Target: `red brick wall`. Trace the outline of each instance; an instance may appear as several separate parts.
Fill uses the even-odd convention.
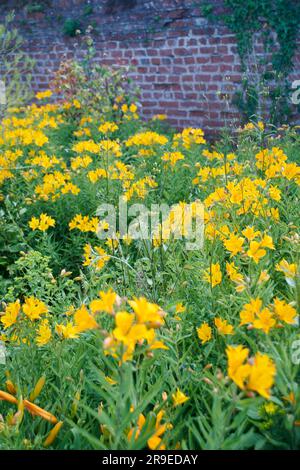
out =
[[[179,128],[187,125],[203,127],[207,132],[216,131],[225,125],[229,125],[240,119],[237,110],[231,103],[231,98],[240,85],[241,80],[240,63],[234,36],[220,23],[209,23],[201,14],[201,3],[195,8],[195,0],[165,0],[159,1],[137,0],[128,0],[128,7],[122,6],[125,0],[99,1],[67,0],[52,0],[45,11],[37,13],[26,13],[26,9],[17,8],[16,22],[26,40],[25,48],[36,61],[36,66],[33,82],[34,89],[46,89],[54,71],[64,59],[78,56],[78,38],[70,38],[63,35],[62,26],[66,18],[80,18],[83,27],[94,23],[94,39],[97,52],[96,59],[99,63],[113,65],[131,65],[136,68],[132,74],[141,91],[142,114],[147,117],[160,113],[168,114],[169,122]],[[291,80],[300,79],[300,54],[298,49],[295,59],[295,65]],[[92,5],[93,11],[90,15],[84,15],[87,3]],[[222,0],[209,0],[218,8],[222,8]],[[258,41],[256,48],[258,52],[263,50]],[[0,12],[2,18],[5,11],[5,4]],[[10,8],[13,2],[5,2]]]

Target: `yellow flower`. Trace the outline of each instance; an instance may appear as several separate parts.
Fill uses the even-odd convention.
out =
[[[71,322],[67,322],[67,324],[66,325],[60,324],[56,324],[56,325],[55,329],[57,333],[65,339],[74,339],[78,338],[78,334],[79,334],[77,327]]]
[[[202,342],[202,344],[204,344],[212,338],[212,330],[210,326],[205,322],[197,329],[197,333],[199,338]]]
[[[106,122],[99,126],[98,131],[104,134],[111,132],[115,132],[118,128],[118,127],[115,123],[106,121],[108,122]]]
[[[244,126],[242,129],[238,129],[241,131],[249,131],[256,130],[263,131],[264,129],[264,123],[261,121],[256,122],[258,123],[254,123],[250,122],[245,125]]]
[[[113,334],[115,338],[119,341],[127,342],[127,336],[133,324],[134,320],[134,315],[124,311],[121,311],[116,314],[115,319],[116,325],[118,327],[114,329]]]
[[[77,229],[83,232],[87,232],[91,231],[96,232],[97,230],[98,220],[97,218],[97,223],[95,228],[93,224],[91,226],[90,220],[88,216],[83,216],[80,214],[76,214],[74,218],[69,222],[69,226],[70,230],[72,230]]]
[[[300,167],[295,163],[286,163],[288,164],[284,164],[283,167],[282,176],[283,176],[289,180],[296,179],[299,177],[300,173]]]
[[[273,385],[276,372],[276,367],[272,360],[268,356],[258,352],[253,359],[252,365],[249,363],[244,363],[249,354],[249,350],[241,346],[228,346],[226,351],[228,360],[228,376],[236,383],[239,388],[244,389],[252,390],[258,393],[265,398],[270,398],[270,389]]]
[[[137,107],[136,104],[132,103],[129,107],[129,109],[131,113],[135,113],[137,111]]]
[[[25,298],[25,302],[22,307],[22,309],[25,315],[32,321],[40,319],[41,315],[46,313],[48,312],[48,308],[45,303],[39,300],[32,296],[28,298]]]
[[[276,271],[282,272],[284,274],[286,281],[290,286],[295,287],[295,280],[294,280],[297,274],[297,265],[294,263],[289,263],[284,259],[282,259],[275,267]]]
[[[184,403],[188,400],[189,400],[189,397],[184,394],[178,387],[176,391],[173,395],[172,393],[172,397],[173,403],[175,407],[180,405]]]
[[[173,139],[173,146],[176,146],[175,147],[180,143],[182,143],[183,147],[187,149],[188,149],[193,145],[205,144],[207,142],[204,138],[204,133],[202,129],[198,128],[187,128],[182,131],[182,133],[176,134],[175,135]]]
[[[162,440],[161,436],[164,434],[167,429],[171,429],[172,427],[171,423],[162,424],[161,422],[163,418],[164,414],[163,410],[157,413],[155,425],[155,430],[151,437],[149,438],[147,442],[149,449],[154,450],[164,450],[166,446],[162,444]],[[145,416],[141,413],[138,418],[136,427],[131,429],[130,430],[127,437],[129,442],[133,438],[137,440],[146,422]]]
[[[34,217],[32,217],[29,223],[29,227],[33,230],[37,230],[39,228],[39,224],[40,222],[38,218]]]
[[[162,121],[167,119],[167,115],[165,114],[157,114],[153,116],[152,119],[153,120],[160,120]]]
[[[140,323],[147,323],[150,327],[154,328],[158,328],[164,324],[164,313],[158,305],[147,301],[147,299],[143,297],[136,298],[128,302],[134,311],[137,317],[137,321]]]
[[[106,354],[110,354],[117,358],[121,351],[121,361],[132,360],[136,345],[143,346],[148,348],[148,352],[157,349],[169,349],[162,341],[156,339],[156,335],[155,328],[159,328],[163,323],[163,316],[165,315],[158,305],[149,302],[143,297],[130,301],[127,301],[134,311],[133,314],[123,310],[119,311],[115,314],[115,327],[112,333],[108,335],[104,341],[104,347]],[[91,307],[98,309],[99,307],[98,301],[93,301],[97,303]],[[109,313],[115,313],[112,309],[116,306],[112,305]],[[119,305],[121,299],[116,298]]]
[[[149,344],[149,349],[151,350],[162,349],[167,350],[169,349],[162,341],[156,340],[151,341],[151,336],[153,336],[153,340],[155,337],[155,333],[153,329],[152,330],[148,330],[147,338],[146,338]],[[150,332],[154,333],[151,335]]]
[[[131,245],[133,239],[132,238],[129,234],[125,234],[124,236],[123,234],[122,241],[123,243],[128,246]],[[104,229],[106,229],[105,226]]]
[[[71,162],[71,168],[75,171],[80,168],[85,168],[89,166],[93,161],[91,157],[87,156],[83,156],[83,157],[78,156],[78,157],[72,159]]]
[[[87,140],[83,141],[80,141],[73,145],[72,150],[76,152],[77,153],[89,152],[91,153],[98,154],[100,150],[100,148],[99,144],[97,144],[92,140]]]
[[[75,312],[74,317],[74,321],[78,332],[80,333],[87,330],[91,329],[95,329],[98,328],[98,324],[94,318],[88,311],[85,305],[83,305]]]
[[[186,307],[182,304],[184,303],[180,302],[178,303],[177,303],[175,307],[175,311],[176,315],[173,317],[177,320],[180,321],[182,320],[180,316],[180,314],[186,312]]]
[[[64,194],[70,193],[76,195],[80,192],[80,188],[77,187],[77,186],[70,182],[67,182],[61,189],[61,193]]]
[[[226,272],[229,277],[236,285],[236,292],[240,292],[244,291],[246,287],[246,283],[242,274],[238,272],[238,268],[235,266],[233,262],[229,264],[227,261],[226,266]]]
[[[266,308],[264,308],[261,312],[257,314],[257,318],[253,321],[253,324],[254,328],[258,329],[262,329],[267,335],[272,327],[273,328],[276,324],[276,320],[273,317],[272,313]]]
[[[158,134],[158,133],[150,131],[145,131],[147,132],[139,133],[129,138],[125,143],[126,147],[137,146],[142,146],[165,145],[168,141],[168,139],[164,136]]]
[[[262,353],[257,353],[254,359],[254,363],[251,367],[250,372],[248,383],[247,385],[248,389],[255,391],[268,400],[270,397],[270,390],[274,382],[274,378],[276,374],[276,369],[275,365],[271,359],[266,355],[260,354]]]
[[[38,100],[43,100],[41,99],[47,98],[52,96],[52,92],[51,90],[47,90],[43,92],[37,92],[36,95],[35,95]]]
[[[233,234],[232,233],[228,239],[224,241],[224,246],[225,246],[227,250],[231,252],[231,256],[233,256],[239,253],[240,252],[242,252],[242,246],[244,242],[244,238],[242,237],[238,237],[237,235]]]
[[[272,415],[276,414],[276,413],[278,409],[277,404],[276,406],[273,402],[269,402],[264,404],[264,409],[266,413],[272,416]]]
[[[175,311],[177,314],[184,313],[186,311],[186,307],[184,306],[182,302],[178,302],[180,303],[177,303],[175,307]]]
[[[92,301],[91,300],[90,307],[92,313],[102,312],[101,311],[111,314],[114,312],[114,305],[117,300],[117,295],[114,291],[110,290],[106,292],[100,290],[99,295],[100,299],[96,299]]]
[[[250,303],[245,304],[241,312],[240,313],[240,318],[241,320],[240,325],[249,324],[253,323],[257,314],[259,314],[260,310],[262,306],[262,302],[261,299],[257,298],[255,299],[251,299]]]
[[[162,424],[161,423],[162,417],[163,419],[164,412],[162,409],[157,415],[156,419],[155,428],[155,433],[149,438],[147,442],[149,449],[154,450],[165,450],[166,446],[162,444],[162,440],[161,436],[164,434],[167,429],[172,429],[172,425],[170,423]]]
[[[18,300],[16,301],[8,304],[5,311],[4,315],[0,316],[1,321],[4,326],[5,330],[11,326],[17,322],[17,318],[21,308],[20,305],[20,301]]]
[[[250,364],[244,364],[245,360],[247,359],[249,354],[249,350],[240,345],[235,347],[233,346],[228,346],[226,350],[227,357],[228,361],[228,375],[236,384],[239,388],[244,389],[245,387],[245,382],[249,374],[250,368]]]
[[[100,151],[101,151],[112,154],[116,157],[120,157],[122,155],[121,150],[120,144],[117,142],[113,140],[108,140],[110,139],[106,140],[103,140],[99,142],[99,147]]]
[[[41,132],[36,132],[34,141],[37,146],[41,147],[46,143],[48,142],[48,137],[47,137]]]
[[[39,218],[33,217],[32,218],[29,222],[29,226],[32,230],[36,230],[45,231],[50,227],[54,227],[55,225],[55,220],[46,214],[42,213]]]
[[[273,385],[276,372],[276,367],[272,360],[268,356],[258,352],[254,357],[252,365],[249,363],[244,363],[249,354],[249,350],[241,346],[228,346],[226,351],[228,360],[228,375],[237,385],[237,386],[243,390],[246,388],[249,390],[255,391],[265,398],[270,398],[270,389]]]
[[[36,343],[40,346],[42,346],[46,344],[50,341],[52,334],[48,319],[46,319],[42,321],[38,328],[37,332]]]
[[[271,185],[269,188],[269,194],[271,198],[272,199],[276,201],[280,201],[281,197],[281,191],[278,187],[274,186]]]
[[[219,334],[228,335],[234,334],[234,330],[232,325],[228,324],[227,320],[224,320],[220,318],[215,318],[214,321],[214,323],[217,328]]]
[[[232,281],[239,281],[239,280],[244,277],[238,272],[238,269],[234,262],[228,263],[227,261],[226,266],[226,272],[229,277]]]
[[[111,258],[110,257],[102,247],[97,246],[91,247],[91,245],[87,244],[84,247],[84,261],[83,265],[86,266],[92,266],[94,267],[96,271],[101,270],[109,260]]]
[[[80,102],[76,99],[74,99],[72,104],[73,104],[74,107],[78,109],[82,108],[81,107],[81,106]]]
[[[219,262],[215,264],[212,264],[210,269],[207,270],[204,274],[204,280],[208,282],[214,287],[219,284],[220,284],[222,279],[222,275]]]
[[[269,213],[268,211],[268,216],[272,217],[275,220],[279,220],[280,218],[279,212],[278,208],[271,208]]]
[[[297,265],[292,263],[293,264],[288,263],[285,259],[283,259],[276,265],[275,269],[278,271],[282,272],[289,277],[295,277],[297,272]]]
[[[248,226],[247,228],[242,231],[243,235],[250,241],[251,241],[257,237],[260,236],[261,232],[259,231],[255,231],[254,227]]]
[[[263,283],[268,281],[270,278],[270,276],[266,270],[262,270],[258,279],[258,283],[259,285]]]
[[[248,251],[247,250],[247,255],[254,260],[255,263],[258,263],[260,259],[266,255],[266,250],[262,249],[261,246],[262,248],[261,242],[253,241],[250,243],[250,247]]]
[[[261,246],[264,248],[275,249],[272,238],[271,236],[264,234],[264,235],[261,241]]]
[[[184,160],[185,157],[184,156],[181,152],[167,152],[166,154],[165,152],[161,158],[163,161],[167,162],[173,167],[176,165],[177,161],[182,160]]]
[[[288,324],[292,325],[296,324],[297,313],[296,309],[289,304],[284,301],[277,298],[276,299],[275,297],[273,307],[274,305],[274,312],[277,317],[282,321]]]

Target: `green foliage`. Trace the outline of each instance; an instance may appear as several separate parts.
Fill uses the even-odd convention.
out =
[[[208,3],[205,3],[201,5],[201,12],[207,19],[212,20],[214,15],[214,9],[213,5]]]
[[[246,2],[242,0],[224,0],[225,13],[218,16],[235,35],[243,73],[242,90],[236,94],[234,101],[246,121],[253,118],[261,119],[267,116],[269,121],[275,124],[284,122],[291,112],[289,104],[291,87],[286,79],[293,68],[293,60],[297,45],[297,34],[299,30],[300,3],[287,0],[250,0]],[[268,68],[269,60],[255,51],[255,42],[258,38],[262,41],[265,57],[271,55],[272,71]],[[203,14],[211,20],[213,17],[211,5],[206,5],[202,10]],[[268,101],[271,100],[271,108],[267,111]]]
[[[81,24],[79,20],[77,19],[71,18],[67,18],[69,19],[66,19],[63,25],[63,33],[67,36],[71,37],[75,37],[76,36],[78,31],[80,31],[81,27]]]
[[[32,71],[34,67],[34,62],[22,49],[23,40],[16,28],[12,28],[12,24],[14,17],[14,11],[6,16],[4,23],[0,24],[0,79],[4,82],[5,86],[6,103],[4,106],[0,105],[0,114],[2,117],[7,107],[18,106],[25,104],[33,95],[30,87],[32,76]]]
[[[16,297],[23,297],[31,291],[32,294],[43,291],[45,296],[50,297],[54,292],[53,275],[49,266],[50,258],[36,251],[31,250],[27,253],[23,253],[16,262],[10,268],[10,273],[14,279],[14,283],[8,290],[6,297],[6,299],[10,301]]]
[[[19,255],[20,251],[25,250],[28,246],[21,228],[20,228],[18,220],[27,211],[23,208],[17,206],[8,196],[4,202],[3,206],[0,210],[0,278],[1,280],[0,295],[3,295],[2,286],[4,289],[8,286],[5,285],[7,280],[10,266],[16,261]]]
[[[46,375],[46,383],[33,402],[64,424],[51,447],[57,449],[143,449],[163,444],[168,449],[294,449],[300,447],[300,367],[290,354],[300,336],[296,321],[300,305],[300,285],[296,267],[300,260],[299,225],[299,171],[300,137],[298,128],[277,128],[250,123],[237,134],[225,134],[213,144],[206,143],[201,129],[187,129],[178,134],[157,117],[146,123],[139,116],[138,107],[121,71],[93,69],[94,43],[87,37],[88,54],[84,62],[67,64],[55,79],[63,100],[53,105],[46,101],[52,95],[48,90],[37,97],[40,103],[15,110],[2,122],[1,159],[0,232],[1,288],[0,337],[8,352],[6,364],[0,363],[0,449],[42,449],[52,427],[41,415],[32,416],[21,404],[30,398],[38,380]],[[181,237],[161,240],[126,238],[102,238],[99,233],[107,215],[98,212],[102,203],[109,203],[118,212],[119,199],[128,198],[128,209],[136,202],[156,212],[151,204],[176,204],[202,201],[205,205],[205,238],[203,247],[190,251]],[[268,365],[257,369],[250,388],[250,375],[240,387],[228,365],[226,347],[239,345],[249,348],[249,358],[240,367],[249,374],[260,351]],[[260,298],[263,310],[259,311],[249,325],[241,325],[241,312],[248,301]],[[275,323],[268,333],[253,323],[266,308]],[[243,235],[241,250],[234,254],[227,242]],[[212,336],[205,341],[198,331],[206,322]],[[209,275],[215,262],[219,268],[219,277],[214,284]],[[282,319],[275,311],[275,296],[283,303]],[[230,331],[219,330],[215,321],[229,322]],[[135,297],[142,297],[140,307],[131,302]],[[123,358],[129,346],[133,346],[133,354]],[[276,370],[276,376],[266,383],[265,378]],[[128,212],[128,222],[140,223]],[[237,272],[233,275],[228,269],[233,263]],[[42,214],[49,224],[41,226]],[[257,247],[261,259],[254,259]],[[113,295],[113,307],[106,307]],[[153,184],[145,187],[145,178]],[[152,343],[153,333],[159,344]],[[251,228],[255,229],[253,246]],[[14,394],[8,402],[6,393]]]
[[[92,14],[93,12],[93,6],[89,4],[85,4],[87,5],[84,5],[83,14],[84,16],[88,16]]]
[[[49,6],[49,2],[47,1],[42,3],[40,2],[36,2],[30,3],[26,5],[26,9],[28,13],[41,13],[45,11],[45,7],[48,6]]]
[[[108,113],[110,119],[114,119],[116,115],[113,107],[116,97],[122,97],[125,102],[129,104],[136,100],[138,93],[138,89],[129,76],[130,69],[125,67],[115,68],[105,66],[97,64],[94,60],[96,52],[92,35],[93,28],[90,26],[82,37],[79,38],[84,57],[81,61],[68,60],[62,63],[56,73],[51,85],[55,91],[67,99],[74,97],[78,98],[82,105],[95,112]]]
[[[298,2],[293,2],[286,0],[276,0],[271,2],[268,0],[252,0],[245,2],[238,0],[224,0],[224,5],[228,12],[222,15],[222,19],[229,28],[236,34],[238,49],[243,62],[252,45],[253,35],[263,29],[263,37],[266,48],[274,44],[273,39],[270,37],[272,32],[276,32],[276,38],[279,44],[279,50],[274,53],[272,59],[273,68],[278,72],[282,72],[289,71],[293,65],[292,61],[296,47],[297,32],[299,28],[299,21],[300,7]]]

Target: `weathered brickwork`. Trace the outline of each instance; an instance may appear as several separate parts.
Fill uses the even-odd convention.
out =
[[[65,18],[79,18],[83,26],[93,23],[95,45],[97,52],[95,60],[102,64],[115,65],[132,65],[135,69],[131,73],[140,89],[143,114],[146,118],[159,113],[167,114],[171,124],[179,128],[189,125],[202,127],[210,132],[239,120],[239,115],[231,100],[241,81],[241,67],[234,36],[221,24],[210,24],[201,14],[201,1],[196,8],[194,0],[173,0],[151,1],[144,0],[110,1],[57,0],[49,3],[53,6],[42,12],[28,14],[24,9],[18,10],[16,20],[26,40],[26,49],[37,62],[33,81],[35,90],[47,88],[49,82],[61,61],[78,55],[78,39],[64,36],[61,28]],[[295,68],[290,80],[300,79],[300,54],[298,49],[295,59]],[[222,0],[213,0],[217,7],[222,9]],[[256,46],[258,52],[264,51],[259,42]],[[92,6],[92,13],[86,15],[88,5]],[[1,11],[2,18],[5,11],[4,5]]]

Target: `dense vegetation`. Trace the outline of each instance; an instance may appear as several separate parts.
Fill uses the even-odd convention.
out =
[[[86,53],[81,63],[68,60],[61,65],[49,90],[37,93],[34,104],[23,103],[31,96],[21,74],[13,71],[19,62],[32,66],[20,51],[21,40],[16,30],[6,35],[10,17],[0,31],[0,46],[5,68],[5,80],[10,77],[6,105],[1,108],[0,153],[0,449],[296,449],[300,447],[300,349],[299,326],[300,292],[299,267],[300,240],[299,235],[300,127],[275,127],[258,119],[231,133],[226,132],[214,143],[207,142],[204,130],[190,127],[179,132],[170,129],[165,116],[159,115],[147,122],[141,120],[137,94],[123,70],[103,68],[93,61],[95,51],[89,30],[85,36]]]
[[[46,103],[51,96],[50,91],[37,94],[37,104],[10,110],[2,122],[0,139],[1,225],[0,251],[2,312],[0,316],[2,348],[6,348],[6,361],[0,363],[0,449],[38,449],[48,445],[60,449],[139,449],[143,448],[194,449],[298,448],[300,441],[299,334],[298,320],[300,296],[298,268],[299,256],[299,166],[300,138],[297,128],[270,129],[261,122],[248,124],[234,136],[226,135],[213,145],[207,144],[203,130],[188,128],[177,134],[167,127],[162,115],[146,123],[140,120],[137,107],[128,94],[117,94],[105,104],[93,107],[89,96],[76,90],[58,103]],[[108,219],[98,210],[103,202],[119,206],[120,198],[128,204],[141,203],[147,207],[164,202],[173,207],[151,236],[136,239],[137,227],[133,224],[125,236],[111,229]],[[179,216],[192,206],[187,220],[190,225],[202,203],[204,207],[205,233],[204,243],[189,249],[185,238],[187,234]]]

